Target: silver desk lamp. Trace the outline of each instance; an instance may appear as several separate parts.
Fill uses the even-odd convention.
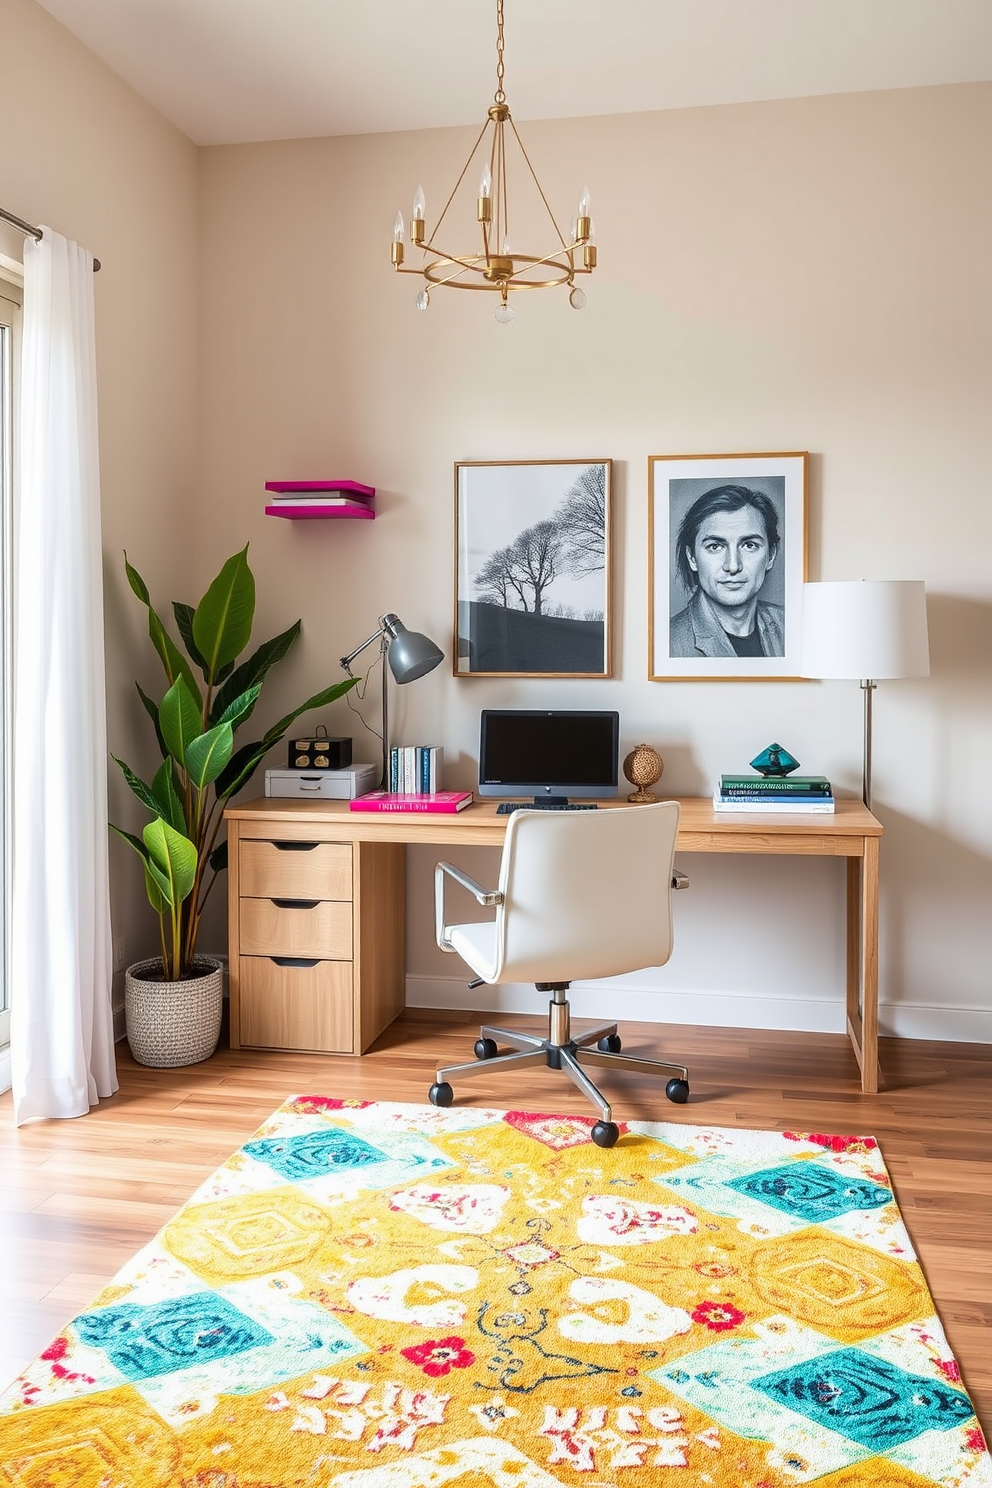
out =
[[[432,640],[424,634],[408,630],[395,614],[389,613],[380,618],[379,628],[350,653],[340,659],[340,665],[351,676],[351,662],[372,643],[379,639],[382,660],[381,712],[382,720],[382,759],[380,787],[388,790],[389,767],[387,665],[397,684],[405,684],[415,680],[433,670],[444,659],[444,654]]]
[[[803,587],[802,637],[800,675],[818,679],[860,679],[864,699],[863,801],[870,810],[872,794],[872,695],[877,680],[929,675],[929,650],[924,582],[912,580],[868,580],[807,583]]]

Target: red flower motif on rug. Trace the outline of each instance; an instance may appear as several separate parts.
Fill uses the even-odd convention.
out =
[[[784,1131],[781,1135],[787,1140],[812,1142],[836,1153],[851,1152],[865,1153],[877,1149],[877,1140],[871,1136],[841,1135]]]
[[[434,1379],[448,1374],[452,1368],[467,1369],[475,1360],[475,1356],[465,1345],[465,1339],[455,1336],[451,1336],[438,1340],[430,1340],[401,1350],[402,1357],[421,1367],[424,1373]]]
[[[690,1314],[694,1322],[704,1325],[713,1332],[722,1332],[735,1328],[745,1321],[745,1313],[729,1303],[716,1301],[707,1301],[699,1304]]]

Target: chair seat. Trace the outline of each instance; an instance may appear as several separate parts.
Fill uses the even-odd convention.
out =
[[[496,925],[492,922],[475,922],[446,927],[446,934],[451,946],[477,975],[488,983],[496,980]]]

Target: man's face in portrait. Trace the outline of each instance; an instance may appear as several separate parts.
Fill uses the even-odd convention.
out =
[[[717,512],[705,519],[698,532],[692,550],[686,550],[689,566],[697,576],[700,589],[715,604],[730,607],[743,605],[758,595],[776,556],[776,550],[770,550],[764,519],[754,507],[748,506],[733,512]]]

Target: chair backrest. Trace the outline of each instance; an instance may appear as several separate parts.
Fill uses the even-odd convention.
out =
[[[496,936],[497,981],[554,982],[603,977],[666,963],[672,951],[671,883],[674,848],[679,819],[679,803],[670,800],[652,805],[585,812],[516,812],[511,816],[504,844],[499,885],[505,900],[497,911]]]

